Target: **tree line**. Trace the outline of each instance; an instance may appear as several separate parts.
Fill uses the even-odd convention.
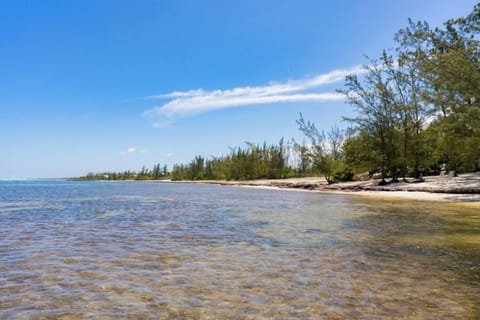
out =
[[[343,146],[344,155],[346,164],[357,170],[364,169],[381,171],[382,178],[391,177],[393,182],[410,175],[416,177],[445,170],[455,172],[479,171],[480,156],[480,4],[467,17],[448,20],[443,27],[433,29],[425,22],[414,22],[410,20],[407,27],[397,32],[395,39],[397,46],[393,51],[384,51],[379,59],[369,59],[369,63],[365,67],[366,75],[362,77],[351,75],[346,78],[345,88],[338,91],[345,95],[348,102],[355,107],[358,116],[344,119],[353,124],[355,133]]]
[[[253,143],[247,142],[244,148],[240,147],[232,148],[227,156],[213,157],[208,159],[198,156],[188,164],[174,165],[171,174],[172,180],[245,180],[260,179],[264,178],[269,179],[276,179],[293,176],[293,169],[287,165],[288,156],[286,147],[282,138],[278,144],[266,145],[268,144],[258,145]]]
[[[355,109],[355,116],[342,119],[351,126],[346,130],[333,125],[329,131],[318,130],[313,122],[306,121],[301,113],[297,123],[304,136],[303,142],[292,141],[285,143],[283,137],[277,145],[246,143],[245,147],[230,148],[230,153],[224,156],[207,158],[198,155],[188,164],[175,164],[170,172],[164,167],[157,165],[151,170],[144,168],[138,172],[88,174],[84,179],[138,180],[170,178],[174,180],[246,180],[267,178],[271,179],[323,174],[328,183],[352,179],[358,173],[380,174],[383,184],[388,179],[394,182],[411,177],[418,179],[425,175],[437,174],[441,171],[468,172],[480,170],[480,5],[476,5],[471,13],[466,17],[448,20],[442,27],[432,28],[425,22],[409,21],[407,26],[394,35],[396,49],[384,50],[378,59],[368,58],[362,74],[346,76],[344,88],[338,90]]]
[[[97,173],[90,172],[85,176],[80,177],[73,179],[83,181],[108,180],[161,180],[168,179],[170,175],[166,165],[162,166],[162,168],[160,164],[155,164],[152,169],[149,169],[144,165],[141,170],[137,171],[128,170],[121,172],[116,172],[108,171]]]
[[[176,181],[183,180],[242,180],[265,179],[276,179],[303,176],[316,174],[309,157],[299,158],[297,152],[300,146],[292,140],[286,143],[283,138],[276,144],[257,144],[250,142],[246,142],[244,147],[230,148],[230,152],[226,155],[208,158],[198,155],[187,164],[174,164],[172,170],[168,172],[166,164],[162,167],[158,164],[154,165],[153,169],[148,169],[144,166],[140,171],[110,172],[91,173],[75,179],[80,180],[160,180],[171,179]]]
[[[382,185],[388,177],[392,183],[411,176],[420,179],[425,175],[437,174],[442,171],[454,173],[480,171],[480,5],[476,5],[467,17],[448,20],[442,28],[431,28],[427,22],[414,22],[409,20],[408,26],[395,34],[396,49],[384,50],[378,59],[367,58],[368,62],[363,68],[365,73],[346,76],[344,88],[338,90],[355,109],[356,116],[342,119],[352,126],[346,130],[340,130],[334,126],[327,134],[318,130],[313,123],[304,120],[302,116],[297,121],[301,130],[309,140],[309,147],[304,149],[315,169],[323,174],[329,183],[350,178],[353,173],[369,172],[371,174],[380,173]]]

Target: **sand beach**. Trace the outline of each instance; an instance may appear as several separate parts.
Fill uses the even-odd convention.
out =
[[[414,179],[408,177],[407,182],[390,183],[382,186],[379,185],[380,180],[376,179],[372,179],[365,181],[358,181],[335,183],[329,185],[323,177],[312,177],[279,179],[266,179],[242,181],[223,181],[217,180],[187,181],[193,183],[200,183],[215,184],[226,186],[267,188],[302,190],[318,192],[345,193],[376,198],[393,198],[419,200],[451,202],[462,202],[480,205],[480,173],[459,174],[457,177],[445,176],[430,176],[424,177],[424,182],[414,182]]]

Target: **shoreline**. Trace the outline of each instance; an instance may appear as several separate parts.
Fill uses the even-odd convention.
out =
[[[437,176],[430,176],[424,177],[424,182],[413,182],[413,179],[406,179],[410,182],[391,183],[383,186],[378,186],[380,179],[373,179],[362,181],[342,182],[328,185],[323,177],[312,177],[277,179],[266,179],[239,181],[213,180],[182,180],[178,181],[166,180],[101,180],[98,182],[126,182],[149,183],[178,183],[207,184],[232,187],[255,188],[311,192],[315,192],[331,194],[339,194],[366,197],[374,199],[397,199],[427,201],[436,201],[448,203],[459,203],[470,204],[476,206],[480,206],[480,173],[469,173],[467,174],[462,174],[457,177]]]
[[[170,183],[196,183],[235,187],[259,188],[281,190],[309,191],[323,193],[338,194],[358,196],[380,199],[397,199],[427,201],[436,201],[458,203],[468,203],[480,206],[480,173],[461,174],[457,177],[448,177],[432,176],[424,177],[425,181],[416,183],[410,182],[405,182],[393,183],[383,186],[378,186],[379,180],[372,180],[336,183],[328,185],[323,177],[314,177],[279,179],[268,179],[240,181],[205,180],[191,181],[162,181]]]

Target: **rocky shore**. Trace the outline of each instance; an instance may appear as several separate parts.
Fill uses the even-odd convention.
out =
[[[379,185],[380,180],[374,179],[363,181],[346,182],[331,184],[327,184],[324,178],[320,177],[292,178],[288,179],[268,180],[232,181],[218,181],[214,180],[202,181],[196,181],[199,183],[205,183],[232,186],[274,188],[308,190],[323,192],[346,193],[383,197],[388,196],[426,200],[464,201],[473,202],[480,202],[480,173],[461,174],[457,177],[445,176],[431,176],[425,177],[423,182],[417,182],[413,179],[407,179],[407,182],[390,183],[386,185]]]

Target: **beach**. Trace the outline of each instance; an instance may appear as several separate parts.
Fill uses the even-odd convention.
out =
[[[480,206],[480,173],[459,174],[457,177],[445,176],[430,176],[424,177],[424,182],[413,182],[414,178],[407,178],[407,182],[392,183],[382,186],[379,185],[380,179],[372,179],[365,181],[358,181],[335,183],[329,185],[323,177],[313,177],[278,179],[266,179],[239,181],[206,180],[198,181],[187,181],[190,183],[197,183],[216,184],[226,186],[268,188],[304,190],[317,192],[340,193],[346,193],[354,195],[376,198],[391,198],[432,201],[455,202],[462,202]]]

